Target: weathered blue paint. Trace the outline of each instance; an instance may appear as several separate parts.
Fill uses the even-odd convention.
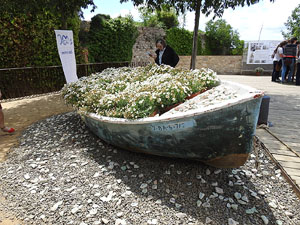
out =
[[[118,123],[96,119],[89,115],[83,116],[86,125],[98,136],[103,140],[115,146],[133,151],[142,152],[155,155],[182,158],[205,161],[229,155],[242,154],[250,154],[252,147],[252,142],[257,123],[262,96],[260,96],[246,101],[213,111],[187,117],[177,118],[161,121],[156,121],[133,124],[131,123]]]

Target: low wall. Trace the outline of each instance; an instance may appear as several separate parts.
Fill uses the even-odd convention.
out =
[[[200,68],[204,67],[209,68],[221,75],[226,74],[241,74],[242,72],[242,56],[204,56],[200,55],[202,56],[197,56],[196,64],[196,68]],[[190,66],[191,56],[180,56],[180,60],[177,66],[178,67],[187,68],[185,69],[190,69]]]

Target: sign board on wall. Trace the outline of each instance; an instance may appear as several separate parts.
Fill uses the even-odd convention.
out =
[[[276,41],[272,40],[270,41],[252,41],[248,42],[248,49],[247,60],[247,64],[273,64],[273,60],[271,57],[271,56],[278,45],[281,41]]]
[[[73,33],[71,30],[55,30],[56,37],[58,50],[63,69],[64,73],[67,83],[74,82],[78,80],[76,68],[76,63],[74,50]]]

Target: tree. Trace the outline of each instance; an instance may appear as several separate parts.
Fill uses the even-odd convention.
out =
[[[149,9],[146,7],[141,7],[138,9],[140,16],[140,17],[142,20],[142,25],[146,27],[156,27],[154,26],[162,27],[162,26],[161,22],[160,24],[157,17],[153,14],[153,10]]]
[[[164,4],[173,6],[177,11],[181,11],[183,14],[186,10],[191,11],[195,11],[195,20],[193,40],[193,49],[191,63],[191,69],[195,69],[195,65],[197,52],[197,45],[199,25],[200,11],[207,16],[212,13],[214,13],[214,15],[219,17],[223,15],[225,9],[230,8],[235,9],[235,7],[240,6],[251,5],[259,2],[261,0],[191,0],[187,1],[183,0],[132,0],[135,6],[141,5],[143,4],[150,8],[160,8],[161,5]],[[120,0],[120,2],[126,2],[129,0]],[[274,2],[274,0],[270,0],[270,2]]]
[[[131,61],[132,55],[132,49],[138,35],[138,31],[131,16],[123,17],[125,18],[120,17],[113,19],[106,15],[98,14],[91,19],[90,28],[88,35],[88,44],[87,44],[89,52],[89,61],[94,62],[114,62]]]
[[[206,23],[206,29],[205,27],[206,35],[206,43],[212,54],[217,55],[231,55],[235,54],[242,53],[243,49],[243,42],[239,40],[239,36],[238,32],[233,30],[231,26],[232,25],[227,24],[225,20],[221,19],[217,20],[218,21],[211,20]]]
[[[175,50],[178,55],[187,56],[191,55],[193,53],[192,52],[193,32],[183,29],[185,28],[181,28],[173,27],[175,28],[168,29],[166,32],[166,42]],[[198,54],[199,56],[202,52],[202,45],[201,47],[202,38],[198,38]]]
[[[61,29],[67,29],[68,22],[68,18],[74,18],[75,15],[80,15],[78,16],[83,17],[83,13],[80,8],[87,8],[88,6],[92,6],[92,12],[96,7],[93,0],[69,0],[65,1],[59,0],[32,0],[28,1],[20,0],[1,0],[4,1],[0,5],[0,14],[7,13],[11,14],[13,16],[19,13],[30,14],[34,15],[44,13],[42,12],[48,11],[59,17],[61,21]]]
[[[285,24],[286,28],[287,28],[287,32],[282,32],[282,35],[285,37],[283,38],[289,39],[293,37],[298,37],[296,38],[300,39],[300,4],[292,11],[292,15],[290,16]]]
[[[179,25],[178,16],[174,8],[171,8],[166,6],[162,6],[162,9],[158,10],[154,10],[154,11],[146,7],[140,7],[139,10],[141,17],[143,21],[143,25],[146,26],[152,27],[157,26],[167,29],[174,28],[172,27],[176,27]]]

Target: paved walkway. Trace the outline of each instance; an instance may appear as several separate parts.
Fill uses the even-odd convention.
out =
[[[248,85],[264,91],[266,95],[270,96],[269,115],[268,119],[272,124],[274,126],[263,129],[257,129],[256,134],[268,150],[272,159],[274,160],[283,171],[283,174],[288,178],[292,178],[293,182],[291,183],[300,198],[300,86],[290,85],[284,85],[269,81],[272,79],[268,76],[247,76],[227,75],[223,75],[219,77],[224,80],[228,80]]]

